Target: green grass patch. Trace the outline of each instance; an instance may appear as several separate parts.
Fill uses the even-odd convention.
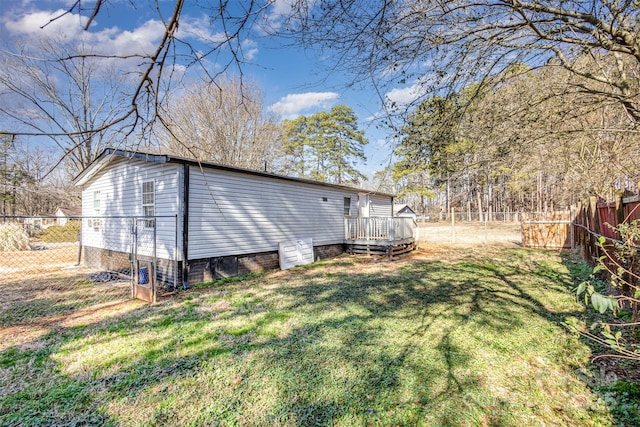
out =
[[[264,272],[251,272],[244,275],[228,277],[223,278],[211,281],[200,283],[193,286],[192,288],[196,289],[205,288],[224,285],[241,282],[245,281],[249,279],[257,278],[264,274]]]
[[[343,259],[250,280],[210,284],[206,288],[184,292],[153,306],[137,304],[121,313],[71,327],[57,327],[45,336],[0,351],[0,425],[254,425],[277,426],[320,425],[358,426],[367,425],[503,425],[612,425],[630,420],[637,408],[629,403],[638,390],[633,383],[598,391],[590,383],[591,348],[564,324],[568,318],[580,319],[585,310],[571,292],[584,268],[570,259],[552,252],[486,247],[479,251],[461,249],[441,260],[408,259],[390,262],[359,258]]]

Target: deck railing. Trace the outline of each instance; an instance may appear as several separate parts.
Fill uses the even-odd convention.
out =
[[[383,241],[390,241],[390,242],[410,239],[414,237],[415,223],[412,218],[402,217],[371,217],[367,218],[345,218],[345,240],[352,240]]]

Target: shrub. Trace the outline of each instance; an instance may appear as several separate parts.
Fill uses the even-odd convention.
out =
[[[21,224],[9,223],[0,224],[0,251],[16,251],[29,250],[29,237]]]
[[[42,241],[47,243],[76,242],[78,239],[81,225],[79,220],[70,220],[63,226],[53,225],[43,230],[39,236]]]
[[[640,256],[637,243],[640,239],[640,223],[637,219],[629,223],[624,223],[612,228],[618,232],[620,239],[609,244],[604,237],[600,237],[597,243],[603,254],[598,260],[590,279],[580,284],[577,290],[578,296],[584,293],[585,303],[590,304],[602,314],[610,310],[616,316],[613,321],[605,322],[597,322],[591,328],[601,327],[600,336],[590,333],[586,335],[614,351],[614,356],[640,361],[640,336],[636,328],[640,325]],[[597,286],[597,280],[595,274],[604,271],[608,274],[613,292],[609,293]]]

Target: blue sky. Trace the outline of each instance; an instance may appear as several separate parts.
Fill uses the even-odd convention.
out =
[[[360,169],[367,174],[383,169],[389,162],[390,146],[386,140],[390,132],[377,126],[377,122],[371,119],[381,113],[381,101],[379,95],[366,83],[347,88],[350,77],[339,72],[327,72],[332,63],[323,56],[323,52],[292,47],[284,47],[285,42],[266,35],[257,29],[242,40],[242,47],[247,63],[243,68],[244,75],[258,83],[265,94],[267,110],[284,119],[328,109],[337,104],[345,104],[352,108],[360,119],[360,128],[364,130],[370,142],[366,149],[367,165],[360,165]],[[69,8],[75,2],[71,0],[54,1],[3,0],[0,4],[0,36],[5,41],[18,37],[41,37],[49,32],[67,32],[69,38],[82,37],[108,51],[123,53],[147,52],[154,48],[162,33],[162,25],[155,10],[151,7],[156,1],[146,0],[135,1],[136,7],[132,7],[129,0],[112,0],[101,11],[88,34],[82,31],[82,24],[86,19],[76,13],[68,14],[43,29],[39,27]],[[204,10],[193,4],[198,2],[187,0],[187,6],[182,15],[179,36],[204,49],[206,40],[216,40],[220,30],[210,23]],[[400,103],[414,99],[414,88],[409,85],[390,89],[384,95]],[[287,11],[287,0],[277,0],[265,17],[277,26],[280,14]],[[214,71],[222,65],[218,62],[224,57],[208,57],[207,67]],[[160,1],[164,14],[169,15],[175,3],[171,0]],[[87,8],[93,7],[94,1],[85,1],[81,4]]]

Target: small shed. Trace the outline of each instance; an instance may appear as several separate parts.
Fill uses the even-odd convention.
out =
[[[86,264],[114,270],[125,270],[131,262],[133,275],[138,273],[140,263],[160,281],[172,286],[192,284],[279,266],[278,248],[281,242],[312,241],[313,259],[332,257],[344,252],[349,239],[348,221],[361,217],[375,219],[393,217],[393,195],[274,174],[219,165],[171,156],[111,149],[106,149],[74,180],[82,189],[82,243]]]
[[[395,205],[394,208],[394,216],[399,217],[405,217],[410,218],[414,220],[416,220],[418,215],[417,214],[409,205],[405,204],[401,204],[399,205]]]

